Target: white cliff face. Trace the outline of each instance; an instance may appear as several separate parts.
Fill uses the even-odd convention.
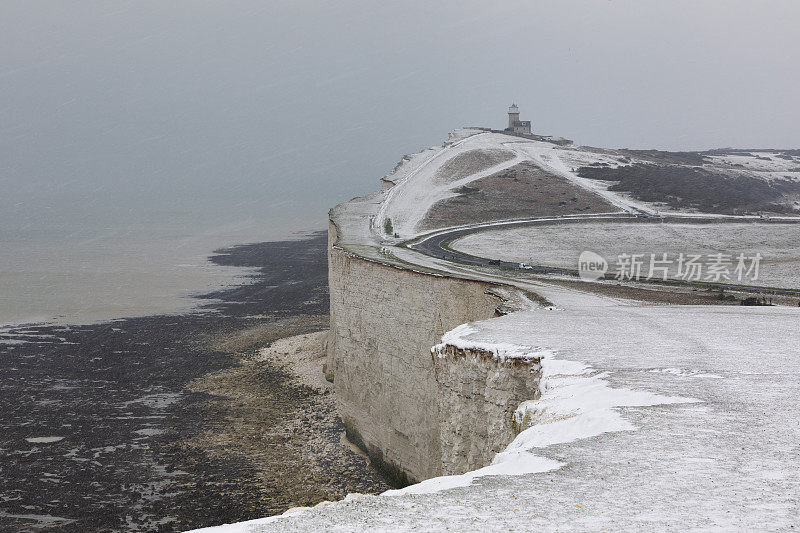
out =
[[[492,317],[503,301],[491,293],[492,284],[425,274],[365,260],[332,247],[329,258],[329,278],[331,305],[331,323],[326,370],[334,382],[337,401],[350,439],[368,453],[374,465],[402,485],[443,474],[462,473],[485,465],[513,439],[513,412],[521,402],[537,397],[538,376],[525,361],[502,361],[479,350],[431,353],[431,348],[440,341],[444,333],[460,324]]]
[[[476,348],[463,348],[449,344],[441,344],[433,350],[434,372],[436,383],[435,395],[438,411],[441,458],[440,475],[454,475],[481,468],[490,464],[497,453],[503,451],[519,432],[520,426],[515,423],[515,412],[525,399],[534,400],[540,397],[539,384],[541,376],[541,366],[537,357],[522,359],[500,359],[494,352]]]

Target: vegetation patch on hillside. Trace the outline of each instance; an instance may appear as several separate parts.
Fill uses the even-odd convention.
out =
[[[613,212],[619,210],[596,194],[573,184],[563,177],[547,172],[531,162],[525,162],[453,189],[454,196],[437,202],[426,215],[418,229],[426,231],[462,224],[544,216]]]
[[[616,182],[609,190],[629,193],[639,200],[655,203],[663,203],[674,209],[695,209],[705,212],[731,214],[739,214],[766,211],[777,213],[795,213],[795,209],[788,200],[793,196],[800,194],[800,183],[787,179],[766,180],[741,174],[729,174],[710,169],[673,164],[634,164],[617,168],[603,167],[581,167],[578,171],[579,176],[591,179]]]

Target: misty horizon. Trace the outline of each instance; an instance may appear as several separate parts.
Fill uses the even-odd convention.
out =
[[[309,2],[251,4],[247,2],[11,2],[0,5],[0,186],[0,243],[5,251],[0,267],[13,273],[31,264],[30,250],[35,248],[38,268],[59,268],[68,252],[79,252],[90,270],[99,268],[92,260],[119,264],[120,249],[164,259],[162,265],[181,264],[218,246],[288,237],[297,232],[324,228],[329,207],[372,191],[402,156],[442,142],[450,131],[465,126],[506,127],[506,108],[514,101],[536,133],[566,137],[584,145],[672,150],[800,147],[800,71],[800,36],[794,27],[800,8],[796,3],[692,2],[504,3],[498,6],[474,2],[381,4],[346,2],[334,5]]]

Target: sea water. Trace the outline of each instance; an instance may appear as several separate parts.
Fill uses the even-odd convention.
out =
[[[305,219],[270,217],[267,208],[264,216],[236,221],[237,208],[222,202],[214,206],[197,206],[197,213],[180,217],[170,212],[150,214],[148,218],[128,215],[125,221],[109,219],[103,213],[93,212],[93,206],[80,203],[48,207],[37,206],[37,210],[60,211],[61,222],[56,227],[50,226],[34,213],[20,220],[4,220],[0,237],[0,325],[42,322],[79,324],[124,317],[187,311],[198,302],[190,296],[226,285],[246,282],[247,269],[216,265],[206,259],[214,250],[241,243],[283,239],[325,226],[323,220],[310,214]],[[73,221],[70,214],[79,213],[92,221],[85,223]],[[8,212],[4,210],[0,218],[7,218]],[[229,209],[230,217],[220,216]],[[177,205],[181,198],[173,198]]]

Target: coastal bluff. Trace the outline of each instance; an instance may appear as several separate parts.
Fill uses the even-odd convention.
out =
[[[484,281],[474,280],[406,261],[400,255],[415,252],[383,241],[384,234],[376,229],[375,220],[392,187],[384,187],[381,191],[340,204],[330,211],[328,252],[330,307],[330,327],[325,368],[326,377],[334,383],[335,398],[350,442],[364,450],[373,465],[398,487],[443,475],[459,474],[485,466],[515,438],[514,412],[521,403],[538,397],[539,375],[531,362],[503,360],[490,350],[442,345],[442,335],[460,325],[504,315],[522,291]],[[406,156],[400,167],[414,163],[415,156]]]
[[[798,310],[796,299],[769,306],[746,306],[701,286],[660,283],[582,282],[573,269],[574,250],[604,250],[650,237],[654,246],[669,245],[668,238],[643,228],[663,228],[673,240],[693,228],[715,247],[728,241],[706,237],[727,216],[715,235],[728,234],[735,220],[752,241],[763,242],[765,233],[781,239],[773,249],[793,258],[796,227],[789,217],[669,212],[578,174],[585,168],[612,170],[637,164],[658,164],[657,153],[574,147],[469,127],[452,133],[445,143],[405,157],[381,182],[381,190],[337,205],[330,211],[327,248],[330,319],[323,369],[332,386],[341,430],[397,488],[376,496],[359,494],[247,523],[231,531],[422,530],[454,531],[584,529],[681,531],[694,527],[729,530],[786,530],[796,523],[799,474],[786,466],[798,463],[796,426]],[[548,266],[546,254],[573,250],[565,262]],[[669,154],[669,166],[678,158],[688,166],[696,158]],[[725,291],[746,293],[754,287],[742,285]],[[623,225],[616,234],[606,235],[608,225]],[[768,155],[746,156],[762,165]]]
[[[502,362],[486,351],[449,346],[438,353],[431,348],[440,343],[443,334],[459,325],[500,315],[503,301],[488,283],[419,272],[363,258],[336,247],[336,225],[331,223],[329,254],[330,323],[325,373],[333,381],[337,403],[350,441],[366,452],[372,464],[399,487],[437,476],[461,473],[487,465],[514,438],[513,413],[520,403],[536,397],[539,383],[529,366]]]

